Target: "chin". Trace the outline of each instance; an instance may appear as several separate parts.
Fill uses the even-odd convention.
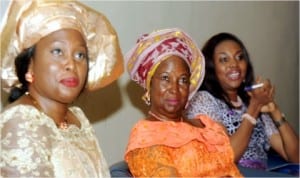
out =
[[[65,95],[61,94],[63,95],[57,96],[59,97],[59,101],[63,102],[61,103],[69,104],[73,103],[78,97],[80,95]]]
[[[180,113],[180,115],[183,111],[183,108],[167,108],[166,111],[171,114],[175,114]]]

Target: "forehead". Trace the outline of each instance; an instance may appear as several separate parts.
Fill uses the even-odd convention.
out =
[[[186,64],[185,60],[178,56],[173,55],[166,58],[166,59],[161,62],[157,68],[156,72],[163,72],[169,70],[175,69],[176,70],[185,70],[189,71],[189,67],[187,63]]]
[[[221,42],[216,46],[215,51],[216,52],[226,50],[232,49],[241,50],[241,47],[236,41],[232,40],[225,40]]]
[[[68,41],[72,41],[73,44],[75,40],[78,44],[79,43],[85,44],[85,41],[82,35],[79,31],[72,29],[62,29],[53,32],[40,39],[41,40],[37,43],[44,42],[51,42],[57,40],[64,41],[64,40]]]

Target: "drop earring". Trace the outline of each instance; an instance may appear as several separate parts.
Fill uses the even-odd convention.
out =
[[[149,106],[151,103],[149,92],[147,91],[143,96],[142,98],[146,104],[147,105]]]
[[[33,83],[34,79],[33,74],[31,73],[26,73],[25,76],[26,81],[30,83]]]

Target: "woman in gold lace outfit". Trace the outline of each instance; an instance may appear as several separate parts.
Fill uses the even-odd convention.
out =
[[[2,87],[7,91],[11,92],[10,99],[12,103],[8,105],[0,115],[1,158],[0,171],[2,177],[109,177],[109,171],[93,129],[83,112],[79,107],[69,105],[85,90],[93,91],[107,85],[119,77],[123,70],[123,61],[116,32],[104,15],[78,2],[70,1],[30,1],[12,1],[4,18],[4,25],[1,32],[1,71]]]

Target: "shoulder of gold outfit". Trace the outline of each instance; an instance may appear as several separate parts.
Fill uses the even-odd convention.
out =
[[[28,96],[28,97],[37,109],[41,112],[50,117],[47,113],[44,112],[39,104],[36,99],[35,100],[29,92],[26,92],[25,95]],[[67,113],[64,117],[62,122],[58,123],[56,123],[57,127],[64,130],[68,128],[69,124],[68,126],[68,122]]]

